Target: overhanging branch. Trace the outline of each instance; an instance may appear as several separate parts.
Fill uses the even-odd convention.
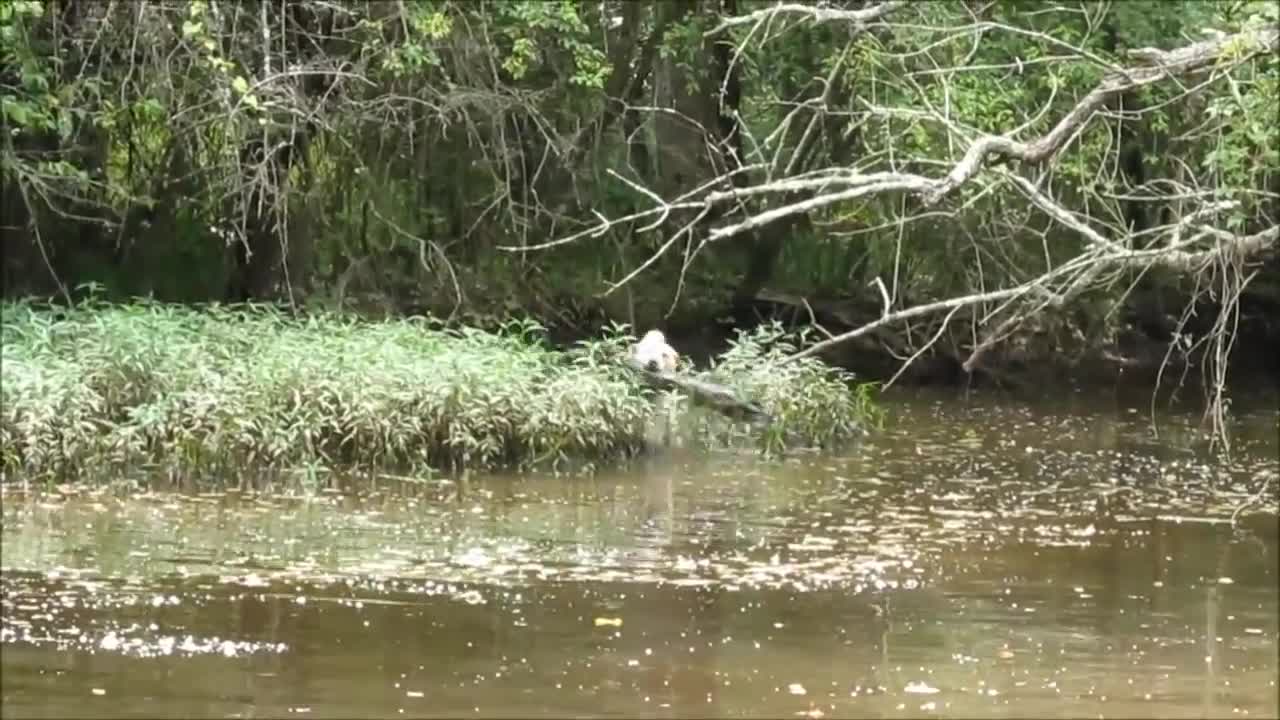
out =
[[[1008,136],[989,136],[981,138],[971,145],[963,158],[946,177],[924,194],[926,204],[934,204],[968,180],[981,168],[988,155],[999,155],[1016,158],[1029,163],[1041,163],[1053,157],[1073,134],[1112,96],[1180,75],[1189,74],[1209,68],[1224,59],[1236,64],[1261,53],[1275,52],[1280,42],[1280,28],[1274,25],[1265,29],[1247,31],[1205,41],[1160,54],[1157,64],[1124,69],[1110,73],[1045,135],[1032,142],[1020,142]]]

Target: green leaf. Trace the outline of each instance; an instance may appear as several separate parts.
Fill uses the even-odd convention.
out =
[[[30,107],[27,103],[10,100],[4,103],[4,107],[5,113],[16,126],[29,127],[32,112]]]
[[[242,95],[247,94],[249,87],[247,80],[242,76],[236,76],[231,82],[233,89],[238,93]]]

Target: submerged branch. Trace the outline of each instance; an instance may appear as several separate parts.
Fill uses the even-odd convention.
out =
[[[677,390],[685,393],[698,405],[709,407],[733,419],[757,421],[770,421],[770,416],[757,402],[742,399],[733,389],[723,385],[678,374],[651,370],[629,357],[624,365],[636,373],[649,385],[664,390]]]

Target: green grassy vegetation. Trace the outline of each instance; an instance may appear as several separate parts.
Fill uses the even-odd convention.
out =
[[[212,483],[232,482],[244,474],[295,471],[314,479],[320,471],[393,469],[418,473],[620,460],[643,450],[655,393],[617,359],[635,339],[620,326],[564,352],[548,347],[537,324],[512,321],[497,332],[446,328],[434,320],[418,318],[371,322],[326,313],[296,318],[266,306],[210,306],[199,309],[152,303],[124,305],[84,304],[68,310],[22,302],[2,305],[0,439],[5,477],[49,480],[110,478],[145,470]],[[774,425],[753,435],[763,452],[774,453],[801,445],[830,447],[853,438],[877,417],[866,386],[856,386],[847,374],[814,361],[781,362],[794,338],[770,327],[745,336],[708,373],[751,394],[776,417]],[[708,444],[729,440],[728,420],[705,418],[698,438]]]
[[[781,453],[798,446],[837,447],[869,428],[879,426],[882,416],[872,397],[875,384],[857,383],[853,375],[811,358],[788,362],[786,358],[798,350],[809,340],[810,330],[788,332],[776,321],[740,335],[703,375],[707,379],[733,387],[741,397],[755,400],[770,414],[772,421],[764,425],[746,429],[734,424],[726,424],[704,414],[697,417],[694,427],[695,436],[705,445],[739,444],[746,440],[754,442],[768,453]]]

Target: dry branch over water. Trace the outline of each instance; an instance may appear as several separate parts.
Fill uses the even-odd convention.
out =
[[[547,347],[536,324],[513,322],[498,333],[448,329],[425,318],[369,323],[329,314],[295,319],[262,306],[187,308],[166,305],[86,306],[67,311],[22,303],[3,306],[3,409],[0,414],[3,467],[7,478],[98,478],[141,469],[230,483],[240,474],[289,470],[408,468],[417,472],[618,460],[643,450],[654,392],[620,361],[633,338],[617,327],[603,338],[561,352]],[[744,336],[708,376],[758,399],[775,421],[753,435],[760,448],[773,453],[798,444],[830,446],[854,437],[875,414],[865,386],[855,386],[848,375],[818,362],[781,369],[779,360],[795,348],[776,328]],[[700,437],[705,442],[727,442],[734,434],[723,419],[702,418]]]

